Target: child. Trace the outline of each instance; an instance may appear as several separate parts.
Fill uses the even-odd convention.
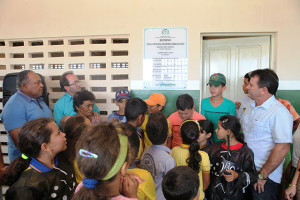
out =
[[[211,164],[211,182],[206,194],[208,198],[212,200],[227,199],[238,200],[246,198],[245,194],[245,189],[251,184],[256,183],[257,179],[257,174],[254,162],[254,155],[252,151],[243,140],[244,135],[240,133],[241,127],[238,119],[231,115],[225,115],[220,118],[216,132],[218,139],[225,139],[226,142],[221,142],[208,146],[206,150],[210,158]]]
[[[238,119],[240,119],[245,111],[247,107],[251,106],[251,105],[254,101],[249,97],[248,96],[248,91],[247,86],[249,85],[250,81],[250,77],[249,73],[248,73],[244,75],[244,84],[242,85],[243,91],[245,95],[242,100],[241,102],[235,102],[236,108],[238,109],[238,113],[237,115]]]
[[[146,170],[150,172],[155,182],[156,194],[157,199],[161,200],[165,199],[162,192],[161,183],[164,175],[171,169],[175,167],[175,162],[171,155],[170,156],[171,151],[166,145],[168,133],[168,127],[167,120],[165,116],[162,112],[156,112],[150,116],[146,128],[147,133],[149,138],[152,143],[152,145],[147,148],[143,154],[141,161],[141,168]]]
[[[127,155],[128,149],[128,145],[127,136],[123,135],[121,130],[116,128],[112,125],[100,124],[101,125],[89,127],[84,135],[82,135],[76,146],[78,168],[85,178],[83,180],[82,184],[79,185],[74,196],[74,200],[93,199],[98,199],[102,200],[107,199],[115,200],[126,199],[137,199],[138,180],[126,175],[127,164],[127,160],[131,157]],[[119,192],[122,191],[123,195]]]
[[[199,135],[198,142],[200,146],[200,149],[204,149],[207,146],[211,144],[212,144],[211,138],[213,131],[213,123],[211,121],[207,120],[202,120],[198,121],[199,125],[200,125],[200,131]]]
[[[128,100],[126,105],[125,108],[125,115],[127,119],[127,123],[131,125],[137,129],[138,128],[143,124],[147,110],[147,104],[142,100],[138,98],[132,98]],[[138,159],[140,159],[142,154],[144,150],[144,135],[142,131],[138,129],[137,133],[139,137],[140,143],[141,144],[139,150]]]
[[[164,177],[162,184],[163,193],[166,199],[169,200],[198,200],[199,198],[199,178],[196,172],[189,167],[185,166],[178,166],[180,167],[176,167],[168,172]]]
[[[127,170],[129,172],[137,174],[141,179],[145,180],[143,183],[139,184],[137,195],[139,200],[156,200],[155,185],[152,177],[150,173],[146,170],[138,168],[137,167],[135,163],[135,160],[138,155],[138,154],[140,143],[138,135],[136,133],[136,128],[135,128],[129,124],[125,124],[123,125],[127,126],[130,132],[130,136],[128,137],[128,141],[130,145],[130,151],[133,156],[132,157],[131,164]]]
[[[87,127],[91,125],[91,124],[90,120],[82,116],[78,115],[74,116],[72,116],[68,119],[66,121],[64,127],[64,131],[66,135],[67,141],[68,146],[66,151],[63,152],[63,153],[65,157],[69,162],[73,164],[75,174],[76,182],[78,183],[82,182],[83,177],[79,170],[78,169],[76,158],[76,152],[75,147],[77,142]]]
[[[121,88],[116,92],[115,97],[115,102],[116,106],[120,109],[118,111],[114,111],[113,113],[108,116],[107,121],[108,123],[111,122],[112,119],[116,119],[120,122],[122,123],[126,123],[127,121],[126,117],[125,116],[125,108],[127,101],[127,100],[131,98],[131,95],[129,91],[125,88]]]
[[[172,148],[176,147],[182,143],[182,140],[180,136],[180,127],[183,121],[190,119],[193,120],[203,120],[207,119],[204,116],[197,112],[195,110],[194,102],[192,97],[188,94],[183,94],[178,97],[176,102],[177,112],[174,113],[170,115],[168,119],[169,119],[171,125],[172,137]]]
[[[217,128],[219,118],[222,116],[230,114],[236,116],[236,109],[235,104],[231,101],[223,97],[222,94],[225,91],[226,87],[226,79],[224,75],[220,73],[216,73],[212,75],[211,75],[209,80],[210,81],[206,84],[209,85],[209,90],[211,94],[211,97],[202,100],[201,103],[201,114],[205,116],[207,120],[210,120],[214,125],[214,130]],[[221,141],[217,138],[217,137],[214,131],[212,137],[212,139],[213,143]]]
[[[6,193],[6,200],[13,199],[31,200],[48,199],[54,198],[57,199],[66,199],[71,197],[76,185],[73,168],[64,158],[57,155],[67,148],[65,134],[59,130],[53,119],[47,118],[37,118],[24,124],[19,133],[18,145],[22,155],[13,161],[6,170],[3,179],[4,184],[10,186]]]
[[[143,100],[147,103],[148,107],[148,111],[149,115],[148,114],[145,117],[145,118],[144,122],[140,128],[144,131],[144,137],[145,149],[151,145],[152,144],[149,139],[146,132],[146,127],[148,120],[149,116],[150,115],[156,112],[162,111],[163,110],[167,100],[166,101],[166,97],[163,94],[159,93],[153,93],[155,94],[151,94],[149,98],[145,100]],[[169,133],[168,141],[169,147],[171,146],[170,142],[171,138],[171,128],[169,120],[166,121],[168,121]]]
[[[199,138],[200,126],[198,122],[193,120],[187,120],[182,123],[180,130],[181,132],[181,137],[183,142],[181,145],[173,148],[171,154],[175,160],[177,166],[189,166],[198,174],[200,182],[200,187],[199,189],[200,193],[199,200],[203,200],[205,195],[203,191],[207,190],[210,180],[210,163],[209,158],[206,152],[200,150],[200,146],[197,140]]]

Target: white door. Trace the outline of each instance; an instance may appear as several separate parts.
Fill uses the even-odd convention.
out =
[[[202,86],[203,86],[201,94],[202,94],[201,99],[209,97],[210,95],[208,88],[207,83],[211,74],[216,73],[222,73],[226,76],[227,82],[227,88],[223,96],[233,101],[240,101],[244,95],[242,88],[243,80],[244,75],[248,72],[252,71],[256,69],[265,68],[269,68],[270,64],[270,36],[262,36],[260,37],[241,37],[235,38],[215,39],[203,40],[203,54],[204,62],[203,60]]]

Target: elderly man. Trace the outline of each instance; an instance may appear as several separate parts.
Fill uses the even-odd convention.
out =
[[[242,128],[245,135],[245,141],[254,153],[255,164],[258,172],[258,181],[251,188],[253,199],[269,200],[270,199],[277,199],[283,168],[283,161],[290,147],[290,143],[292,143],[292,136],[293,118],[287,109],[279,102],[275,99],[274,95],[278,88],[278,77],[276,73],[269,69],[259,69],[251,72],[251,76],[250,83],[247,87],[249,97],[254,100],[250,107],[246,109],[241,119]]]
[[[73,106],[73,98],[76,93],[81,91],[81,89],[80,82],[78,78],[72,71],[67,71],[69,72],[66,72],[61,76],[60,83],[61,88],[65,91],[65,94],[55,103],[54,107],[53,116],[58,126],[59,124],[61,119],[65,116],[73,116],[77,114],[74,109]],[[100,121],[100,116],[99,114],[100,112],[97,106],[94,103],[93,108],[93,120],[96,121]]]
[[[19,73],[17,77],[17,91],[8,101],[4,107],[1,116],[5,129],[8,134],[8,153],[10,161],[14,160],[16,158],[21,155],[20,151],[17,149],[18,143],[18,134],[23,124],[33,119],[41,117],[52,117],[51,111],[41,97],[43,92],[43,85],[40,76],[34,72],[30,70],[26,70]]]

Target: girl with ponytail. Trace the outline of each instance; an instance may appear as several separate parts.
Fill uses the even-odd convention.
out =
[[[128,151],[129,144],[127,136],[125,134],[129,131],[120,127],[115,128],[115,125],[102,123],[96,126],[91,126],[86,129],[86,133],[82,135],[76,145],[76,159],[78,164],[78,168],[84,177],[82,182],[77,186],[73,200],[130,200],[138,200],[137,192],[139,183],[137,175],[127,173],[126,170],[128,167],[128,161],[132,161],[132,155]]]
[[[67,199],[71,197],[76,186],[75,178],[72,165],[67,162],[59,153],[67,149],[65,134],[59,130],[53,119],[49,118],[37,118],[25,123],[18,134],[18,146],[22,155],[14,160],[6,169],[2,178],[2,184],[10,186],[5,195],[5,199],[21,200],[29,200],[58,199]]]
[[[219,140],[225,139],[225,142],[219,142],[208,146],[205,150],[208,154],[210,158],[212,168],[211,173],[211,183],[207,191],[207,195],[208,199],[215,200],[228,199],[233,200],[246,199],[250,197],[245,194],[249,185],[257,181],[257,174],[254,162],[254,154],[244,141],[244,136],[241,132],[241,126],[238,119],[231,115],[225,115],[220,118],[218,122],[218,126],[216,130],[216,134]]]
[[[172,149],[171,154],[176,162],[176,166],[188,166],[194,170],[199,175],[200,185],[199,189],[200,191],[200,195],[199,199],[201,200],[205,198],[204,192],[208,186],[210,182],[210,163],[209,158],[206,152],[200,150],[200,146],[198,142],[199,135],[200,131],[200,126],[198,121],[192,120],[186,120],[181,124],[180,131],[182,140],[182,144]]]

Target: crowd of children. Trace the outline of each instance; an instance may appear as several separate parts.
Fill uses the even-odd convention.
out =
[[[29,121],[22,128],[19,134],[18,145],[22,155],[13,161],[6,169],[1,179],[1,184],[10,186],[6,193],[6,199],[74,199],[78,200],[91,199],[133,200],[137,199],[152,200],[175,200],[179,199],[192,200],[251,199],[248,186],[257,181],[257,173],[254,162],[254,154],[244,141],[240,123],[236,115],[235,104],[221,95],[226,88],[226,77],[219,72],[211,76],[208,83],[211,97],[201,100],[201,114],[195,111],[194,100],[189,94],[183,94],[178,97],[176,103],[177,111],[167,118],[162,111],[167,101],[166,97],[160,93],[152,94],[148,99],[132,98],[130,92],[126,89],[121,88],[116,93],[115,102],[119,110],[108,116],[107,123],[92,124],[93,120],[83,115],[78,115],[62,119],[59,129],[51,118],[40,118]],[[291,188],[287,191],[290,196],[296,195],[295,188]],[[294,185],[298,179],[299,173],[297,170],[295,177]],[[243,113],[244,102],[242,104],[239,116]],[[91,113],[93,103],[92,99],[89,107]]]

